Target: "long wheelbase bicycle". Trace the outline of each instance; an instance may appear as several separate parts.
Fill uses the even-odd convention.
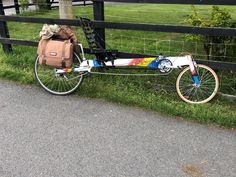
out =
[[[185,54],[184,56],[170,57],[164,57],[161,55],[156,57],[146,58],[138,58],[118,59],[117,54],[117,50],[109,50],[103,49],[101,44],[99,42],[99,36],[96,32],[95,34],[94,25],[91,20],[84,18],[78,17],[78,19],[85,35],[89,46],[89,53],[97,57],[93,60],[88,60],[84,57],[84,53],[82,44],[78,44],[81,51],[81,57],[74,53],[74,62],[71,68],[56,68],[49,66],[39,64],[39,58],[36,56],[34,71],[36,78],[41,86],[47,91],[56,95],[67,95],[75,91],[82,83],[84,76],[89,73],[94,74],[121,75],[151,76],[168,75],[174,69],[182,69],[176,81],[176,89],[179,96],[185,102],[193,104],[199,104],[209,102],[216,94],[219,87],[219,80],[215,72],[210,67],[196,63],[190,54]],[[138,73],[132,74],[128,74],[104,72],[94,72],[93,68],[103,68],[105,71],[118,68],[138,69],[142,68],[154,70],[154,74],[147,73],[143,74]]]
[[[197,65],[190,55],[179,57],[166,57],[160,56],[156,58],[144,58],[122,59],[117,59],[112,61],[102,62],[96,59],[92,60],[85,60],[83,52],[82,52],[83,62],[78,55],[74,54],[74,63],[72,68],[54,68],[50,66],[40,65],[38,57],[36,57],[34,70],[36,78],[41,86],[47,91],[53,94],[58,95],[67,95],[72,93],[81,85],[85,75],[89,73],[94,74],[121,75],[127,75],[127,74],[114,73],[106,72],[93,72],[92,69],[95,68],[99,68],[112,69],[121,67],[122,68],[126,67],[129,69],[130,67],[143,68],[155,69],[155,72],[159,71],[159,73],[149,74],[128,74],[128,75],[147,76],[147,75],[152,76],[166,75],[170,74],[173,69],[183,69],[178,76],[176,82],[176,89],[179,96],[182,100],[188,103],[197,104],[205,103],[211,100],[216,94],[218,90],[219,86],[219,81],[217,76],[215,72],[209,67],[201,64]],[[80,45],[82,51],[83,51],[82,45]]]

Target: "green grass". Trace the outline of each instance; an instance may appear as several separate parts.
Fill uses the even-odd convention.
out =
[[[104,99],[110,101],[152,110],[161,113],[178,117],[182,117],[188,120],[192,120],[197,122],[216,125],[231,128],[236,128],[236,102],[230,102],[218,96],[209,103],[201,105],[190,105],[180,100],[175,91],[175,81],[178,71],[166,77],[132,77],[110,76],[104,76],[92,75],[92,77],[86,78],[80,89],[76,93],[76,95],[88,97]],[[160,23],[183,24],[184,18],[188,15],[191,10],[190,6],[151,5],[135,4],[126,6],[120,5],[112,5],[106,6],[106,20],[121,22]],[[183,40],[183,35],[171,33],[161,33],[136,31],[118,30],[107,30],[108,43],[112,48],[116,48],[121,51],[132,52],[150,52],[157,53],[156,49],[160,51],[169,51],[174,54],[180,52],[178,41]],[[34,58],[37,48],[18,46],[13,47],[14,52],[10,54],[5,54],[0,49],[0,77],[3,78],[16,81],[25,84],[37,84],[34,78],[33,70]],[[41,24],[37,24],[8,22],[10,34],[12,38],[38,41],[38,34],[42,26]],[[235,89],[236,73],[226,73],[218,72],[218,75],[221,76],[221,91],[226,93],[235,94]],[[54,10],[47,12],[38,12],[24,13],[25,16],[58,18],[58,10]],[[91,7],[74,7],[74,14],[92,18],[92,11]],[[78,37],[83,44],[86,44],[85,39],[80,29],[76,27]],[[199,6],[200,10],[203,15],[207,16],[207,11],[211,6]],[[145,42],[146,51],[144,51],[144,41],[141,41],[139,37],[148,39]],[[234,13],[235,7],[225,7]],[[169,40],[173,40],[173,46],[169,47]],[[195,44],[186,46],[192,49]],[[121,18],[114,18],[119,15]],[[173,13],[168,12],[173,11]]]
[[[198,41],[191,41],[185,40],[185,34],[155,32],[148,32],[129,30],[106,30],[106,40],[109,48],[115,48],[121,51],[137,53],[143,53],[155,55],[162,53],[166,55],[177,55],[182,52],[190,52],[199,59],[207,59],[206,55],[203,49],[202,43]],[[187,25],[185,19],[191,14],[192,10],[191,5],[183,5],[137,4],[130,4],[126,5],[116,4],[105,5],[105,21],[122,22],[145,23],[158,24]],[[10,31],[17,31],[17,33],[11,33],[11,38],[34,40],[38,41],[38,33],[42,25],[38,24],[22,23],[18,25],[14,22],[9,24]],[[92,19],[93,18],[92,11],[92,6],[87,6],[85,7],[75,7],[73,9],[75,16],[80,16]],[[27,12],[21,15],[25,16],[58,18],[58,10],[54,10],[47,12]],[[210,19],[210,12],[211,6],[196,6],[200,15]],[[236,18],[236,12],[235,14],[236,7],[232,6],[221,6],[221,8],[226,8],[231,14],[234,21]],[[81,30],[77,28],[77,32],[80,40],[84,43],[86,43],[83,37]],[[217,60],[222,61],[226,59],[218,56]],[[228,59],[228,61],[236,61],[236,57],[232,59]],[[27,28],[27,34],[26,36],[23,29]]]

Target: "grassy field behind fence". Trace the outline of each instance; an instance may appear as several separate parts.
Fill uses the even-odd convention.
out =
[[[105,99],[106,100],[156,111],[167,115],[171,115],[203,123],[212,124],[232,128],[236,127],[236,101],[228,101],[219,96],[209,103],[201,105],[192,105],[182,102],[175,92],[175,79],[178,71],[166,77],[144,77],[98,76],[94,75],[84,81],[81,88],[75,94],[82,96]],[[157,54],[161,52],[167,55],[175,55],[184,50],[195,50],[192,52],[200,53],[204,58],[204,53],[201,48],[200,43],[197,50],[194,42],[185,42],[183,34],[134,31],[118,30],[106,30],[107,42],[109,47],[119,49],[120,51],[151,54]],[[117,5],[111,4],[105,6],[106,21],[125,22],[155,23],[170,24],[184,24],[184,20],[191,12],[191,7],[184,5],[161,5],[141,4]],[[0,77],[26,84],[36,84],[33,73],[34,57],[37,49],[33,47],[13,46],[13,54],[4,54],[2,50],[0,52]],[[39,32],[42,26],[41,24],[37,24],[10,22],[8,24],[11,38],[37,41]],[[235,88],[236,78],[235,73],[227,73],[217,72],[221,79],[221,92],[232,94],[236,95]],[[58,18],[58,10],[54,10],[47,12],[29,12],[22,14],[26,16]],[[74,14],[86,17],[92,18],[92,6],[87,7],[74,7]],[[206,17],[211,6],[197,6],[202,14]],[[80,29],[76,27],[76,31],[79,39],[83,44],[86,44],[85,39]],[[233,17],[236,18],[235,7],[225,7],[231,12]]]

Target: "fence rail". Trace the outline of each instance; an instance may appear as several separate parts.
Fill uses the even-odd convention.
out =
[[[0,15],[0,21],[9,21],[22,22],[31,23],[35,23],[44,24],[42,23],[54,24],[65,25],[78,26],[80,25],[78,20],[62,19],[45,18],[26,17],[16,16],[12,16]]]
[[[196,60],[199,64],[204,64],[209,66],[215,69],[218,69],[228,71],[232,71],[236,72],[236,63],[224,62],[214,61]],[[3,38],[0,37],[0,42],[6,44],[11,44],[18,45],[29,46],[36,47],[38,46],[38,42],[34,41],[20,40],[13,39]],[[117,57],[126,58],[135,58],[148,57],[152,57],[152,55],[138,54],[129,53],[125,52],[118,52]],[[89,53],[90,50],[87,47],[86,49],[85,47],[84,52]]]
[[[236,29],[230,28],[226,28],[206,27],[200,27],[186,26],[166,25],[146,24],[123,23],[106,22],[100,21],[99,21],[94,21],[95,27],[99,28],[116,29],[134,30],[149,31],[164,32],[183,33],[199,34],[203,35],[218,36],[236,36]]]
[[[167,32],[182,33],[186,33],[207,35],[216,36],[236,36],[236,29],[230,28],[206,28],[187,26],[161,25],[155,24],[142,24],[128,23],[124,23],[104,22],[104,1],[109,2],[124,2],[135,3],[139,2],[144,3],[163,3],[164,1],[160,0],[155,0],[155,2],[151,0],[97,0],[93,0],[94,12],[94,24],[97,31],[104,40],[104,48],[105,46],[105,29],[119,29],[132,30],[155,31]],[[6,22],[11,21],[19,22],[36,23],[45,24],[43,23],[53,24],[57,24],[75,26],[80,26],[79,21],[77,20],[56,19],[46,18],[18,17],[20,16],[5,16],[2,5],[0,3],[0,32],[1,34],[0,41],[3,45],[4,52],[11,52],[11,44],[19,45],[32,46],[37,46],[38,43],[34,41],[19,40],[15,39],[10,39],[7,27]],[[206,64],[216,69],[225,70],[236,71],[236,63],[221,62],[211,61],[198,61],[199,63]],[[229,0],[220,1],[214,0],[215,1],[209,0],[194,0],[190,3],[202,3],[200,4],[208,3],[229,5],[231,4],[236,5],[236,2]],[[124,57],[122,58],[131,57],[140,57],[149,56],[151,55],[135,54],[131,53],[119,52],[117,57]],[[165,4],[166,3],[187,3],[187,1],[181,0],[165,0]],[[87,48],[84,52],[88,52]]]
[[[219,36],[236,36],[236,28],[227,28],[205,27],[200,27],[186,26],[166,25],[146,24],[126,23],[121,23],[107,22],[94,20],[94,26],[97,28],[116,29],[131,30],[152,31],[164,32],[183,33],[200,34],[204,35]],[[42,24],[42,23],[66,25],[76,26],[80,26],[79,21],[77,20],[60,19],[46,18],[21,17],[19,16],[10,16],[0,15],[0,21],[8,21],[23,22],[34,23],[38,23]]]
[[[114,2],[131,3],[148,3],[165,4],[188,4],[205,5],[236,5],[236,1],[234,0],[93,0],[93,2]]]

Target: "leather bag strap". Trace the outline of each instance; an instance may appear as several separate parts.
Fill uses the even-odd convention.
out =
[[[67,42],[67,40],[65,40],[63,44],[62,53],[62,61],[61,61],[62,63],[62,67],[65,68],[66,68],[65,59],[65,50],[67,49],[65,49]]]
[[[42,51],[42,64],[46,64],[46,61],[45,52],[49,41],[45,40],[43,40],[42,43],[43,43],[42,46],[43,46]],[[45,44],[44,45],[44,43],[45,43]]]

